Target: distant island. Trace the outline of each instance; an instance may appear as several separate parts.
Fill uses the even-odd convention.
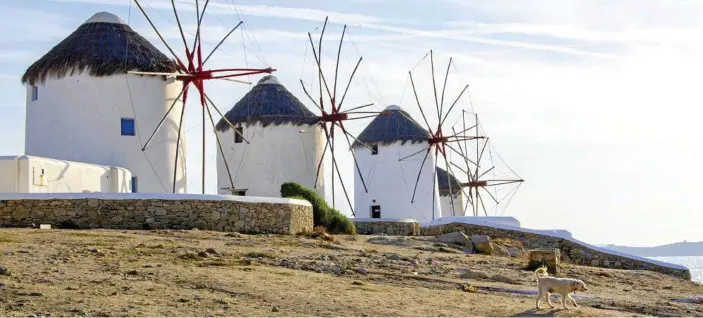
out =
[[[684,242],[675,243],[652,247],[637,247],[621,246],[610,244],[601,246],[605,248],[633,255],[644,257],[671,256],[703,256],[703,242],[688,242],[684,241]]]

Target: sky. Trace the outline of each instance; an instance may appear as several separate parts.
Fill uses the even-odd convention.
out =
[[[334,75],[335,50],[344,24],[348,25],[340,60],[340,82],[345,84],[356,61],[363,55],[363,61],[351,84],[348,107],[374,102],[372,109],[379,111],[392,104],[398,104],[421,123],[420,109],[425,109],[432,125],[437,125],[427,53],[432,48],[437,80],[442,81],[448,60],[452,58],[445,100],[452,100],[466,84],[470,87],[450,113],[447,122],[451,127],[465,110],[479,114],[483,133],[490,137],[492,148],[525,181],[500,214],[518,218],[523,227],[539,229],[567,229],[578,239],[592,243],[646,246],[682,241],[703,241],[700,181],[703,177],[703,144],[696,133],[703,100],[698,86],[703,69],[703,41],[703,2],[658,0],[636,1],[559,0],[489,1],[451,0],[367,0],[294,1],[212,0],[202,25],[203,43],[208,52],[240,19],[245,24],[226,40],[210,61],[209,67],[275,67],[277,78],[312,110],[299,82],[302,78],[309,89],[315,89],[315,71],[307,31],[316,38],[326,16],[330,19],[323,44],[323,67],[328,78]],[[114,13],[163,51],[167,51],[132,0],[0,0],[0,111],[0,155],[24,154],[25,89],[19,79],[27,67],[99,10]],[[197,105],[188,103],[186,119],[189,192],[200,193],[201,119]],[[169,0],[140,0],[149,16],[176,52],[184,51]],[[226,82],[208,85],[209,92],[219,109],[226,111],[252,86]],[[206,193],[216,193],[215,141],[209,125],[206,140]],[[188,37],[195,32],[193,1],[176,1]],[[347,152],[338,157],[346,186],[353,192],[353,161]],[[416,104],[407,75],[412,69],[421,101],[421,108]],[[350,122],[349,131],[357,136],[369,121]],[[335,205],[348,214],[345,200],[338,194]],[[259,77],[248,78],[255,83]]]

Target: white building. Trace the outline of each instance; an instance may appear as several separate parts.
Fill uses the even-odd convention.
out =
[[[30,156],[0,156],[0,193],[37,193],[100,192],[131,192],[130,182],[132,177],[130,172],[124,168],[112,166],[104,166]]]
[[[217,156],[218,193],[267,197],[281,197],[280,188],[283,183],[291,181],[297,182],[306,187],[313,188],[324,197],[324,163],[320,169],[320,176],[315,187],[318,164],[323,153],[326,142],[323,130],[316,124],[317,116],[308,109],[272,75],[266,75],[251,90],[226,113],[225,117],[235,126],[240,134],[236,133],[224,119],[220,120],[216,126],[217,131],[230,171],[228,172],[221,154]],[[234,190],[230,182],[230,175],[234,184]]]
[[[178,101],[145,151],[141,148],[181,91],[182,82],[161,76],[139,76],[126,73],[133,70],[152,72],[173,72],[177,68],[169,58],[113,14],[101,12],[92,17],[28,68],[21,81],[27,84],[27,96],[25,153],[29,155],[108,166],[119,166],[131,171],[135,192],[172,192],[174,172],[176,176],[176,192],[186,192],[184,149],[185,142],[181,139],[180,154],[175,172],[177,128],[183,105]]]
[[[461,183],[454,175],[439,167],[437,167],[437,185],[440,197],[441,215],[447,217],[464,216],[464,212],[465,204],[462,192],[462,187]]]
[[[441,215],[439,194],[436,186],[434,186],[436,159],[432,150],[423,164],[430,134],[398,106],[388,106],[385,110],[389,114],[376,117],[362,132],[357,139],[372,149],[370,149],[356,141],[353,146],[356,156],[368,193],[365,190],[359,175],[355,170],[355,213],[358,218],[413,219],[421,223],[430,222]],[[412,197],[418,174],[422,170],[413,202]]]

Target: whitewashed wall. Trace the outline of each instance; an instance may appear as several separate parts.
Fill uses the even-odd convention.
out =
[[[457,194],[453,192],[453,197],[448,194],[446,195],[440,195],[440,204],[442,213],[442,216],[464,216],[464,205],[466,201],[464,201],[462,193]],[[453,205],[451,204],[453,200]]]
[[[17,182],[18,178],[18,163],[15,159],[19,157],[13,156],[0,156],[0,193],[12,193],[18,191],[18,186]]]
[[[29,155],[126,168],[137,178],[138,192],[171,192],[175,160],[177,125],[180,118],[182,103],[178,102],[144,153],[141,148],[181,90],[182,83],[173,79],[164,81],[162,77],[127,75],[118,75],[106,77],[93,77],[82,74],[58,79],[49,79],[43,84],[38,84],[38,100],[31,102],[31,86],[27,86],[27,96],[25,153]],[[137,136],[121,136],[121,118],[135,118]],[[177,172],[177,192],[186,192],[185,164],[181,156]],[[181,139],[181,154],[185,154],[185,141]]]
[[[132,174],[125,168],[104,166],[46,158],[27,156],[17,156],[15,157],[0,157],[0,175],[2,180],[0,184],[0,192],[19,193],[61,193],[88,192],[131,192],[130,183]]]
[[[272,197],[280,197],[280,188],[283,183],[293,181],[312,189],[314,185],[317,169],[317,165],[324,149],[326,139],[322,130],[317,126],[271,125],[264,127],[259,123],[252,125],[243,125],[243,134],[250,143],[235,143],[235,133],[232,129],[218,133],[236,189],[248,189],[245,196]],[[221,189],[231,187],[230,182],[222,156],[218,153],[217,160],[218,194],[231,194],[228,190]],[[324,197],[324,162],[318,180],[317,192]]]
[[[427,148],[427,143],[407,143],[401,146],[400,141],[387,146],[379,145],[378,154],[372,155],[368,148],[355,148],[356,157],[369,193],[365,193],[359,174],[354,171],[355,181],[354,193],[355,213],[358,218],[371,218],[371,205],[381,205],[381,218],[408,219],[414,219],[420,222],[431,222],[432,218],[441,217],[439,195],[437,187],[433,187],[434,172],[436,163],[434,153],[429,155],[423,166],[421,166],[425,151],[410,158],[399,161],[403,157]],[[418,172],[422,167],[422,173],[417,189],[414,203],[411,203],[412,195]]]

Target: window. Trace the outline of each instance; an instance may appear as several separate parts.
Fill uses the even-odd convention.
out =
[[[241,190],[239,191],[234,191],[233,194],[239,196],[245,196],[246,191],[245,190]]]
[[[243,141],[243,127],[235,127],[235,143],[242,143]]]
[[[371,218],[381,218],[381,209],[380,205],[375,205],[371,206]]]
[[[379,145],[375,144],[371,146],[371,154],[373,155],[377,155],[378,153],[378,146]]]
[[[132,177],[131,180],[131,189],[132,193],[137,193],[137,188],[138,190],[137,183],[137,177]]]
[[[135,136],[135,121],[134,119],[126,118],[122,118],[121,121],[121,135],[126,136]]]
[[[31,101],[35,101],[38,100],[38,87],[34,85],[32,85],[31,88]]]

